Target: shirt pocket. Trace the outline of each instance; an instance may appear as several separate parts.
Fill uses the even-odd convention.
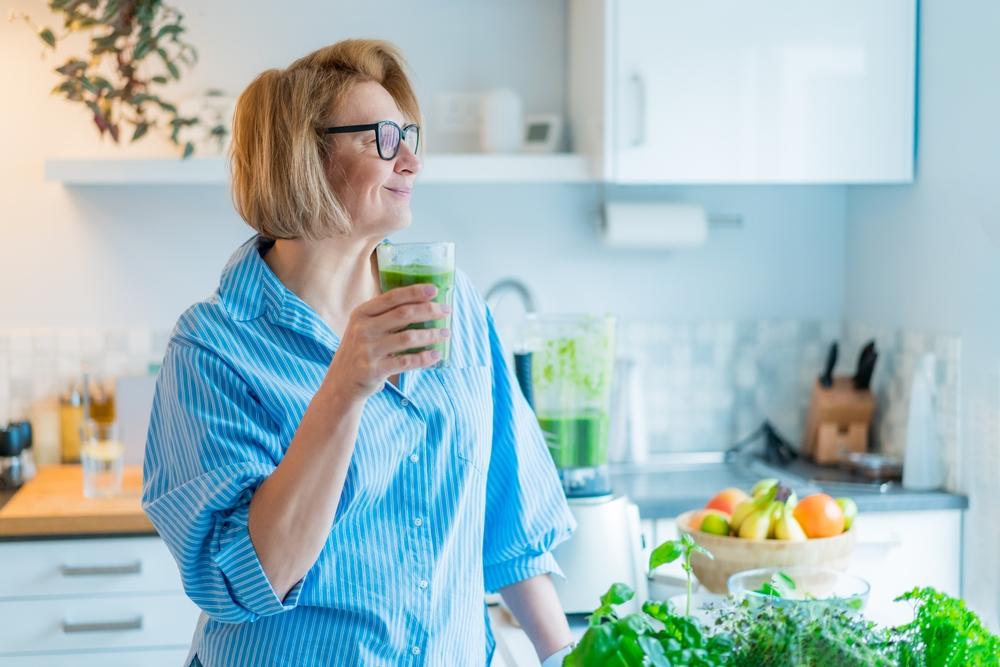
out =
[[[493,400],[492,391],[492,370],[486,366],[465,366],[461,367],[446,367],[433,370],[435,377],[442,385],[453,412],[456,437],[456,455],[481,472],[486,472],[489,464],[492,441]]]

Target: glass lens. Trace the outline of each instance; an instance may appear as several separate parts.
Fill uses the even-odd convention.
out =
[[[419,127],[416,125],[410,125],[403,129],[404,135],[404,141],[412,153],[416,155],[419,144]]]
[[[378,129],[378,138],[381,151],[381,157],[384,159],[390,159],[396,155],[400,139],[399,128],[393,124],[387,123],[382,123]]]

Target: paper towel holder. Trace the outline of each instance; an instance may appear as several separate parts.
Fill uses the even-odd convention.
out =
[[[709,228],[730,228],[742,226],[743,218],[737,214],[723,214],[709,215],[700,204],[680,202],[649,201],[605,201],[600,214],[598,231],[605,246],[630,249],[658,249],[663,250],[688,249],[700,246],[706,242]]]

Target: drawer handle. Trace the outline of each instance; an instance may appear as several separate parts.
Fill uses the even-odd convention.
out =
[[[63,564],[59,567],[62,575],[67,577],[78,576],[96,576],[140,574],[142,569],[141,562],[139,560],[129,563],[109,565],[94,565],[76,566]]]
[[[143,622],[143,618],[141,615],[134,618],[117,621],[89,622],[71,622],[64,619],[62,623],[62,632],[68,633],[117,632],[123,631],[138,630],[142,629]]]

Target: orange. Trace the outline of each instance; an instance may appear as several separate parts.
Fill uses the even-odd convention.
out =
[[[839,504],[829,495],[820,493],[808,496],[799,501],[794,510],[793,515],[809,538],[831,537],[842,533],[845,528],[845,518],[844,513]]]
[[[731,487],[721,491],[711,498],[705,506],[706,509],[716,509],[731,515],[736,506],[742,502],[749,499],[749,496],[739,488]]]

